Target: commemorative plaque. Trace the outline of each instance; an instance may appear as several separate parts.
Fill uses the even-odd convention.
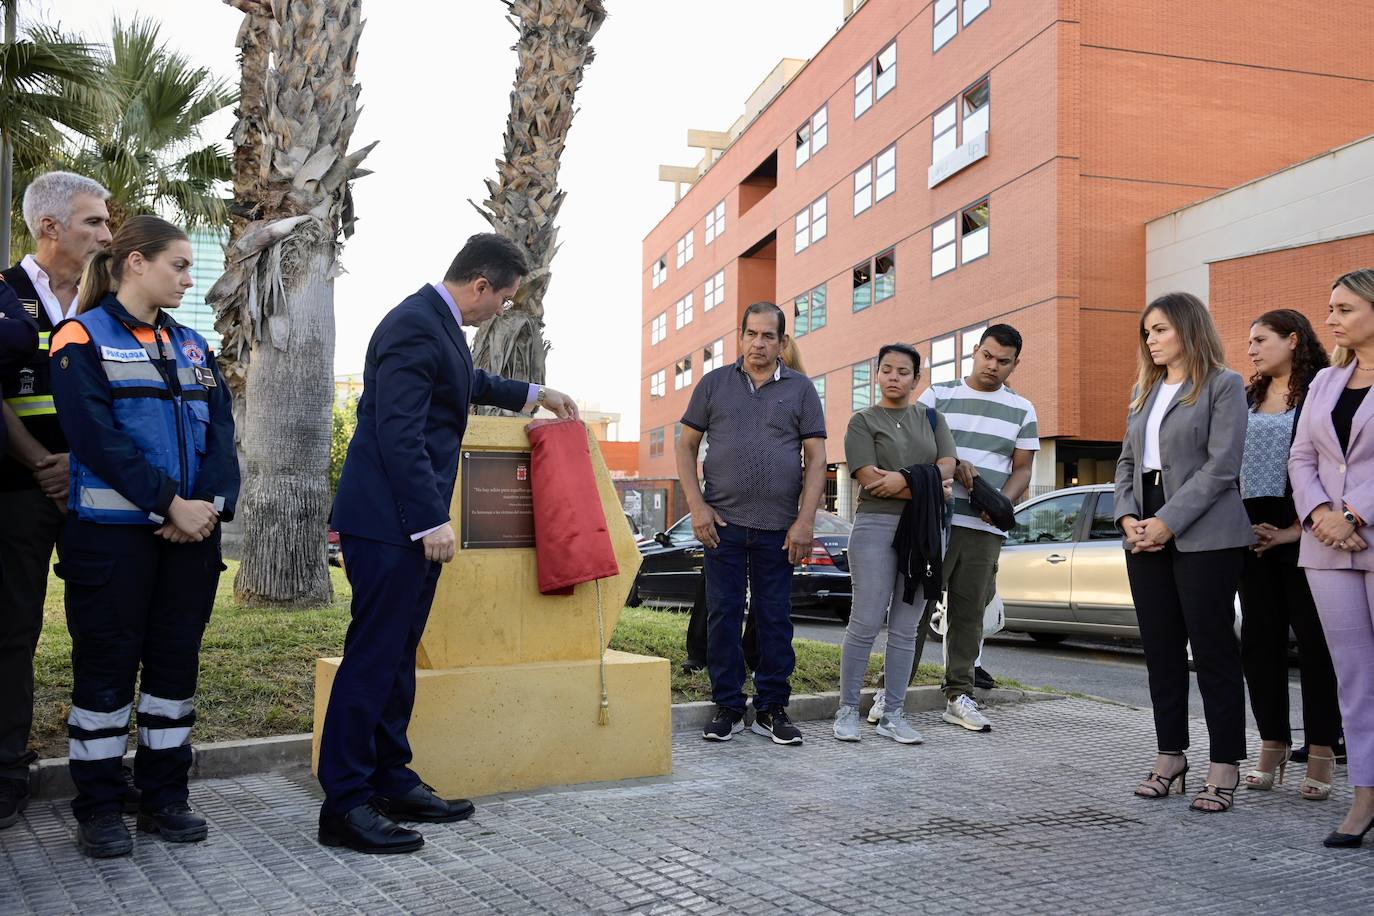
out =
[[[506,548],[529,548],[535,545],[530,479],[530,452],[490,451],[464,451],[462,455],[461,486],[461,546],[465,549]]]

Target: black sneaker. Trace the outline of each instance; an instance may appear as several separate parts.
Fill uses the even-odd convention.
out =
[[[707,665],[703,662],[688,657],[681,666],[682,673],[689,674],[706,669]]]
[[[119,812],[105,812],[78,823],[76,837],[77,844],[84,854],[93,858],[104,858],[128,855],[133,849],[133,840]]]
[[[133,771],[129,766],[122,766],[122,774],[124,783],[123,800],[123,809],[125,814],[137,814],[141,809],[141,791],[135,786]]]
[[[206,819],[184,802],[173,802],[156,811],[140,812],[137,819],[137,829],[142,832],[160,834],[167,842],[184,843],[204,841],[208,834],[208,825]]]
[[[975,688],[988,690],[993,689],[996,685],[996,681],[986,670],[981,667],[975,667],[973,682]]]
[[[0,830],[9,827],[16,823],[20,815],[27,805],[29,796],[29,784],[27,780],[7,778],[0,778]]]
[[[729,741],[735,734],[742,732],[744,727],[743,720],[745,714],[741,711],[718,705],[714,719],[703,729],[703,739],[713,741]]]
[[[789,719],[783,706],[770,708],[756,709],[755,720],[750,729],[757,734],[769,737],[775,744],[786,745],[799,745],[803,743],[802,733]]]

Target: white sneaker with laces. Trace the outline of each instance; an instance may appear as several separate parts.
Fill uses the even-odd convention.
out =
[[[979,711],[976,703],[967,694],[963,694],[953,700],[948,701],[946,710],[942,715],[942,720],[947,723],[954,724],[975,732],[990,732],[992,727],[990,721]]]
[[[872,724],[878,723],[884,714],[885,708],[885,697],[886,693],[885,688],[879,688],[875,695],[873,703],[867,715],[867,721]]]

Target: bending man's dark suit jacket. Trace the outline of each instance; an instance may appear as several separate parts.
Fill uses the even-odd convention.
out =
[[[332,527],[340,533],[398,545],[420,545],[411,536],[447,523],[470,404],[487,405],[515,411],[524,409],[530,388],[527,383],[506,380],[476,368],[462,330],[439,293],[427,284],[386,315],[374,333],[366,354],[363,395],[358,406],[357,427],[342,470],[333,508]]]
[[[0,348],[0,370],[8,370],[29,361],[38,350],[38,334],[36,325],[27,315],[17,295],[7,283],[0,279]],[[7,432],[3,423],[0,419],[0,457],[4,454],[7,443]],[[0,390],[0,399],[4,391]]]

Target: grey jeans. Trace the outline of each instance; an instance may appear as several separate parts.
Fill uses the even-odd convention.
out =
[[[861,512],[856,518],[849,542],[849,563],[853,595],[851,612],[842,647],[840,682],[842,705],[857,707],[873,643],[886,618],[889,626],[884,666],[887,711],[902,709],[914,662],[915,638],[925,601],[919,586],[912,604],[901,601],[905,578],[898,571],[898,558],[892,543],[901,516]]]

